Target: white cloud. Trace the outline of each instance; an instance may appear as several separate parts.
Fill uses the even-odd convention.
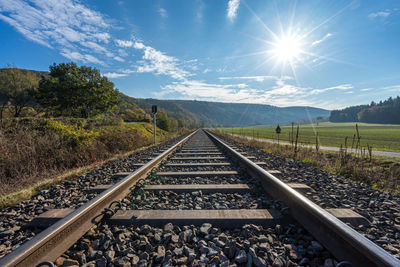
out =
[[[317,40],[311,43],[313,44],[310,45],[314,46],[319,44],[326,40],[328,38],[332,36],[332,35],[331,33],[327,33],[324,37],[319,40]]]
[[[120,47],[124,47],[126,48],[131,47],[133,46],[133,42],[129,40],[122,40],[116,39],[118,40],[115,40],[116,45]]]
[[[127,76],[129,74],[121,73],[110,72],[102,74],[108,78],[118,78]]]
[[[178,80],[184,80],[188,77],[194,75],[178,66],[180,63],[176,57],[168,56],[161,52],[149,46],[144,45],[142,42],[134,42],[134,48],[140,50],[144,50],[144,55],[142,56],[142,60],[138,61],[137,72],[140,73],[153,73],[157,75],[166,75]]]
[[[116,56],[115,55],[114,60],[121,62],[122,62],[126,61],[122,58],[118,56]]]
[[[158,12],[162,18],[167,18],[168,16],[167,10],[163,8],[159,8],[158,11]]]
[[[81,61],[85,63],[93,63],[97,64],[104,65],[104,62],[98,59],[92,55],[88,54],[82,54],[78,52],[74,51],[71,51],[67,49],[63,49],[60,54],[67,58],[74,61]]]
[[[336,86],[320,89],[315,89],[311,91],[311,94],[317,94],[322,93],[327,91],[336,90],[349,90],[354,88],[354,86],[350,84],[344,84]]]
[[[253,80],[257,82],[262,82],[266,80],[291,80],[294,78],[287,76],[280,76],[282,77],[274,76],[237,76],[233,77],[220,77],[217,79],[222,80]]]
[[[62,1],[50,0],[0,0],[0,19],[11,25],[26,38],[47,47],[59,50],[61,55],[65,56],[68,59],[99,64],[105,63],[92,54],[96,53],[114,60],[115,58],[113,53],[107,50],[105,46],[111,38],[108,32],[111,26],[101,13],[90,9],[83,4],[78,0],[66,0]]]
[[[390,91],[393,92],[400,92],[400,85],[391,85],[393,86],[388,86],[381,88],[384,90]]]
[[[392,13],[388,10],[384,11],[381,11],[373,13],[371,13],[367,16],[372,19],[379,17],[387,18],[385,17],[387,17]]]
[[[360,89],[360,91],[364,92],[373,90],[373,88],[362,88],[364,89]]]
[[[128,76],[130,74],[135,72],[135,71],[128,69],[123,69],[116,72],[108,72],[104,74],[103,75],[109,78],[119,78]]]
[[[229,0],[228,4],[227,13],[227,17],[232,21],[236,18],[237,14],[237,11],[240,4],[240,0]]]

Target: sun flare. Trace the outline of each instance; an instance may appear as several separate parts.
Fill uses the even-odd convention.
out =
[[[274,48],[270,51],[274,58],[275,56],[279,61],[284,63],[287,62],[293,62],[296,58],[297,60],[302,52],[301,48],[302,46],[300,39],[295,36],[283,36],[277,40],[273,45]]]

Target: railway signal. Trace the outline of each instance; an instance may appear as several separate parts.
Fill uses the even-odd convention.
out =
[[[281,129],[279,125],[280,124],[278,124],[275,130],[278,136],[278,146],[279,144],[279,134],[281,133]]]
[[[154,132],[153,130],[154,136],[154,144],[156,144],[156,117],[157,109],[157,105],[152,105],[153,123],[154,121]]]

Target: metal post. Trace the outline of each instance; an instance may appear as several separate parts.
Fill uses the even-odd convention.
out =
[[[153,105],[152,108],[153,117],[154,129],[154,145],[156,145],[156,117],[157,109],[157,105]]]
[[[156,113],[153,113],[153,117],[154,127],[154,144],[156,144]]]

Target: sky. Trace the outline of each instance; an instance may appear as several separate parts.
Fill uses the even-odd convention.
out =
[[[97,68],[113,82],[118,90],[132,97],[167,99],[189,99],[213,101],[268,104],[279,106],[311,106],[329,109],[343,108],[348,106],[380,101],[400,94],[400,2],[395,0],[318,0],[301,1],[277,0],[154,0],[63,0],[0,0],[0,67],[5,67],[9,64],[32,70],[48,70],[53,63],[72,62]]]

